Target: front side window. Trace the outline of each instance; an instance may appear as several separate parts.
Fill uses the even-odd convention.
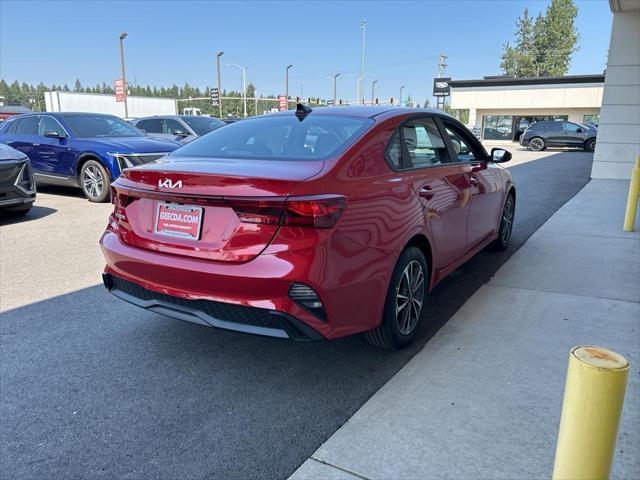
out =
[[[164,122],[164,133],[176,135],[180,132],[184,133],[188,133],[187,129],[180,123],[176,120],[167,118]]]
[[[126,122],[115,116],[101,115],[69,115],[64,118],[77,137],[84,138],[132,137],[139,137],[144,136],[142,132]]]
[[[341,153],[360,137],[373,122],[371,119],[317,114],[311,114],[300,120],[295,115],[269,116],[249,119],[227,125],[193,141],[173,152],[170,156],[178,160],[182,157],[240,158],[271,160],[301,160],[324,159]]]
[[[159,118],[142,120],[135,125],[141,129],[148,133],[163,133],[163,120]]]
[[[210,117],[198,116],[183,116],[182,119],[197,135],[201,136],[206,134],[212,131],[225,125],[225,123],[219,120]]]
[[[454,152],[457,158],[456,157],[455,161],[460,162],[471,162],[477,159],[469,141],[464,138],[461,134],[457,133],[448,127],[447,126],[446,131],[452,144]]]
[[[402,134],[409,158],[410,167],[415,168],[442,164],[447,162],[446,146],[440,135],[438,128],[435,122],[432,118],[428,118],[408,122],[402,128]]]
[[[584,128],[579,125],[572,123],[566,122],[562,125],[564,126],[564,130],[570,133],[577,133],[579,129],[582,130],[580,129]]]
[[[21,135],[38,135],[38,130],[39,120],[38,116],[30,116],[15,120],[19,122],[16,127],[16,134]]]
[[[55,132],[57,135],[62,136],[66,135],[65,131],[59,123],[54,118],[47,116],[41,116],[39,128],[39,135],[44,135],[48,132]]]

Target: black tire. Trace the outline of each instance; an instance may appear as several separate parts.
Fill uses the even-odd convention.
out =
[[[503,251],[507,249],[512,233],[513,223],[515,216],[515,199],[512,193],[509,193],[505,202],[501,216],[500,225],[498,233],[498,238],[490,245],[494,251]]]
[[[110,200],[110,178],[108,173],[104,167],[96,160],[89,160],[82,165],[79,177],[79,182],[85,196],[90,202],[102,203]]]
[[[596,139],[589,139],[585,144],[585,145],[584,149],[589,152],[593,152],[595,151],[596,143]]]
[[[2,214],[7,217],[18,217],[26,215],[32,208],[33,204],[31,203],[26,204],[14,207],[8,207],[1,210]]]
[[[544,140],[540,137],[534,137],[529,140],[529,148],[533,151],[542,151],[546,148],[546,144]]]
[[[424,255],[418,247],[407,247],[400,256],[391,278],[386,298],[381,325],[365,333],[365,337],[373,345],[390,350],[396,350],[408,346],[413,340],[425,316],[427,295],[429,280],[429,270]],[[398,311],[398,303],[402,301],[402,297],[406,298],[405,307],[400,306]],[[411,278],[415,274],[415,283],[411,284]]]

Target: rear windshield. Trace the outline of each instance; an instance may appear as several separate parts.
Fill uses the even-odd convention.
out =
[[[258,117],[227,125],[193,141],[172,153],[170,157],[223,157],[273,160],[288,159],[295,160],[322,159],[341,153],[359,137],[374,121],[368,119],[360,118],[311,114],[301,121],[295,115]]]
[[[142,132],[128,123],[115,116],[101,115],[69,115],[64,118],[77,137],[84,138],[126,137],[140,137],[145,135]]]

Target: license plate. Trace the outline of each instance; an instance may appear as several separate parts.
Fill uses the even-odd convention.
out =
[[[155,233],[163,235],[188,239],[197,241],[200,237],[203,207],[201,207],[162,202],[158,204],[157,209],[155,227]]]

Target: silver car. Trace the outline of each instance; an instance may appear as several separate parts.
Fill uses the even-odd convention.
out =
[[[133,125],[142,130],[152,137],[168,139],[178,141],[182,143],[187,143],[198,137],[206,134],[227,124],[217,119],[206,116],[184,115],[168,115],[166,116],[158,116],[139,118],[132,121]]]

